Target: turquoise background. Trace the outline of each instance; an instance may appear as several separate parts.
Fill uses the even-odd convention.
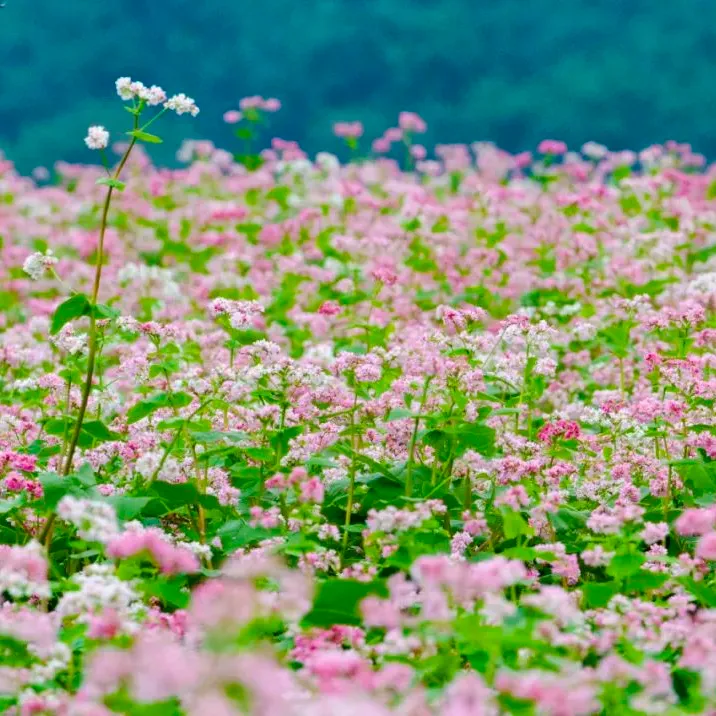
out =
[[[331,135],[332,121],[360,119],[371,138],[393,123],[402,109],[418,111],[431,125],[426,143],[491,140],[510,150],[531,149],[544,137],[562,138],[575,148],[590,138],[616,148],[639,148],[671,138],[692,143],[697,150],[716,157],[715,101],[716,3],[712,0],[261,0],[9,0],[0,13],[0,147],[25,170],[60,159],[93,161],[82,141],[88,124],[99,123],[119,132],[128,118],[114,93],[114,80],[122,74],[195,97],[202,111],[198,119],[172,117],[157,130],[166,141],[154,154],[160,162],[171,162],[181,137],[209,137],[226,148],[239,149],[220,116],[246,94],[280,97],[285,108],[272,119],[271,134],[300,141],[309,152],[340,146]]]

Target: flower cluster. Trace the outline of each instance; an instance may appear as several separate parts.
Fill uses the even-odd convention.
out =
[[[145,148],[157,142],[141,112],[197,114],[193,99],[121,77],[116,88],[135,124],[120,161],[109,177],[99,167],[59,164],[52,188],[21,177],[8,161],[1,166],[0,325],[0,709],[7,714],[312,715],[358,712],[376,716],[539,714],[562,716],[714,713],[716,706],[716,172],[684,145],[671,143],[636,153],[613,152],[591,142],[578,152],[548,139],[532,154],[511,155],[487,143],[437,146],[433,158],[413,139],[427,130],[423,118],[406,111],[360,156],[361,124],[343,121],[333,127],[356,157],[346,165],[326,152],[311,160],[295,142],[279,139],[251,154],[276,100],[249,96],[224,118],[236,128],[246,153],[234,155],[207,142],[189,142],[179,153],[186,167],[154,169]],[[110,139],[103,127],[90,127],[86,144],[102,150]]]

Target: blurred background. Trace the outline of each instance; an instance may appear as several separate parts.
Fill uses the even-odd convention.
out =
[[[236,149],[233,128],[223,123],[222,113],[237,106],[240,97],[255,94],[281,99],[284,108],[271,118],[270,134],[299,141],[306,151],[335,150],[341,145],[330,133],[333,121],[362,120],[367,128],[363,144],[395,122],[399,110],[418,111],[429,123],[426,144],[490,140],[511,151],[531,149],[543,138],[563,139],[574,149],[589,139],[605,143],[612,149],[637,149],[668,139],[691,142],[696,150],[716,158],[715,106],[716,102],[716,2],[712,0],[348,0],[9,0],[0,13],[0,148],[25,171],[60,160],[94,161],[82,142],[89,124],[103,124],[111,130],[125,129],[128,118],[115,94],[114,80],[123,75],[194,97],[202,110],[197,119],[170,116],[156,129],[166,142],[151,153],[161,162],[171,163],[181,138],[209,138],[225,148]]]

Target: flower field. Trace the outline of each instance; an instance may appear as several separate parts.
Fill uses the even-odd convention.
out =
[[[439,146],[433,159],[418,142],[425,123],[409,111],[361,154],[362,126],[348,121],[333,128],[355,157],[346,164],[325,153],[310,160],[294,142],[278,139],[259,152],[256,131],[280,104],[250,97],[224,117],[238,137],[236,156],[205,142],[185,142],[180,170],[155,168],[149,159],[166,113],[196,115],[194,100],[123,78],[116,85],[131,126],[117,146],[103,127],[90,127],[85,142],[102,164],[58,165],[54,179],[20,177],[9,160],[0,161],[0,711],[10,714],[189,716],[424,716],[716,714],[716,169],[676,142],[631,154],[588,144],[576,153],[549,139],[533,154],[510,155],[489,144]]]

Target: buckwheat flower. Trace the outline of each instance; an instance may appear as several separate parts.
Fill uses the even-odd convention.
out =
[[[641,534],[642,539],[648,544],[653,544],[664,540],[668,534],[669,530],[668,524],[663,522],[659,523],[647,523]]]
[[[505,619],[513,616],[517,611],[517,607],[511,602],[503,598],[501,595],[493,593],[487,593],[484,598],[482,607],[479,611],[485,619],[486,623],[495,626],[502,624]]]
[[[465,560],[464,554],[468,547],[473,542],[473,537],[467,532],[458,532],[452,537],[451,544],[451,557],[456,560]]]
[[[47,581],[48,567],[41,545],[33,541],[24,546],[16,546],[0,545],[0,593],[6,592],[15,598],[30,596],[48,597],[50,593],[49,585]]]
[[[80,334],[75,334],[72,326],[69,322],[61,329],[57,335],[51,338],[51,342],[58,348],[72,355],[84,352],[88,347],[88,336],[86,333]]]
[[[300,494],[299,498],[301,502],[309,502],[322,503],[324,499],[324,489],[323,485],[318,477],[314,477],[300,485]]]
[[[584,155],[592,159],[602,159],[607,155],[608,151],[607,147],[592,141],[589,141],[582,145],[581,150]]]
[[[34,253],[27,258],[23,265],[23,271],[30,276],[31,280],[39,280],[44,274],[47,269],[58,263],[58,259],[53,254],[49,248],[45,253],[39,252]]]
[[[689,508],[682,513],[674,523],[677,533],[683,536],[694,536],[703,535],[710,531],[716,524],[716,511],[712,508]]]
[[[341,313],[341,306],[337,302],[329,300],[324,302],[319,308],[318,311],[319,314],[325,316],[333,316],[337,315]]]
[[[613,552],[605,551],[601,545],[596,545],[595,547],[585,550],[580,554],[585,564],[591,567],[606,566],[611,560],[615,553]]]
[[[142,99],[145,100],[148,105],[155,106],[162,104],[167,100],[167,96],[164,90],[160,87],[156,85],[153,85],[149,88],[144,87],[138,92],[138,96]]]
[[[89,126],[88,133],[84,141],[88,148],[94,150],[105,149],[108,145],[110,133],[102,126],[97,125],[95,126]]]
[[[563,154],[567,151],[567,145],[563,141],[557,140],[545,139],[538,146],[538,152],[544,154],[550,154],[554,155]]]
[[[255,96],[250,96],[242,98],[239,102],[239,106],[241,110],[254,109],[262,108],[261,107],[263,104],[263,98],[257,95]]]
[[[333,132],[335,136],[343,138],[350,138],[357,139],[361,137],[364,131],[362,123],[358,121],[352,122],[338,122],[333,124]]]
[[[425,122],[417,113],[404,111],[399,114],[399,128],[407,132],[418,133],[424,133],[428,127]]]
[[[108,543],[120,533],[115,509],[109,503],[91,500],[79,499],[68,495],[62,498],[57,507],[57,513],[60,518],[71,523],[77,528],[78,534],[82,539],[93,542]]]
[[[228,124],[236,124],[241,120],[243,116],[241,112],[237,110],[229,110],[224,113],[223,118],[224,122]]]
[[[193,117],[199,114],[199,109],[193,98],[187,96],[183,92],[173,96],[165,102],[164,106],[179,115],[186,113],[190,113]]]
[[[472,671],[468,673],[458,674],[445,690],[441,700],[439,712],[445,716],[466,716],[470,714],[474,716],[497,716],[500,711],[496,704],[492,690],[488,687],[477,673]]]
[[[696,557],[709,561],[716,561],[716,532],[712,532],[705,535],[699,540],[695,553]]]
[[[35,180],[39,182],[46,181],[50,179],[50,172],[46,167],[42,166],[37,166],[32,171],[32,175]]]
[[[134,93],[132,90],[132,82],[131,78],[127,77],[121,77],[117,79],[115,84],[116,86],[117,93],[120,97],[122,99],[126,101],[133,99]]]
[[[395,271],[390,266],[384,265],[379,265],[371,270],[371,275],[375,280],[388,286],[392,286],[398,281],[398,277]]]

